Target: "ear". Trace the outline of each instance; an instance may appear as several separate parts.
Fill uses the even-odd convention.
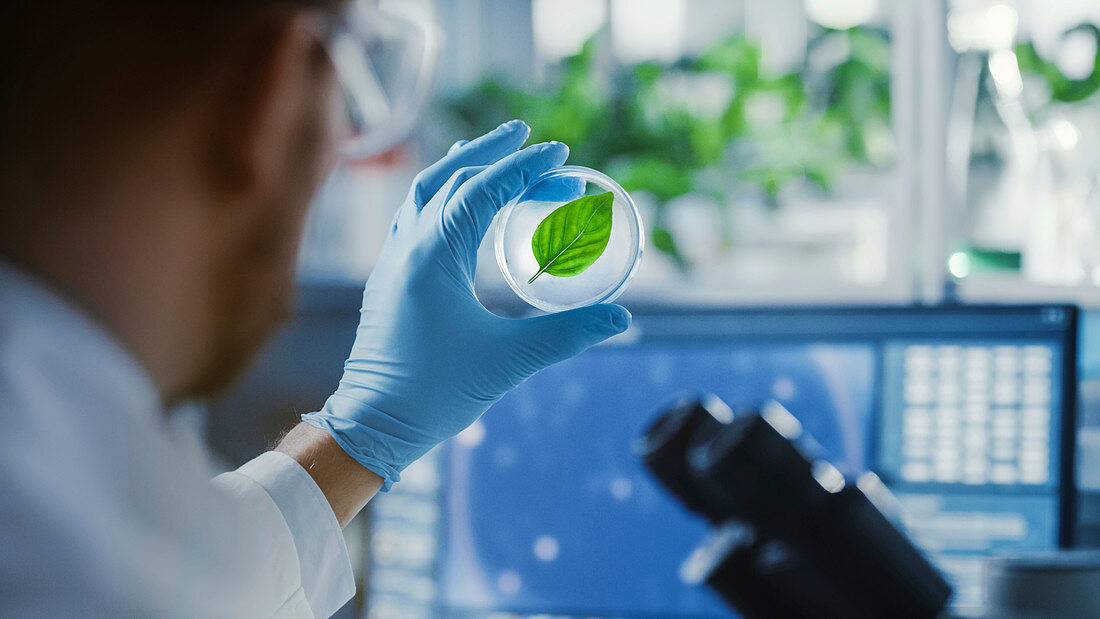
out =
[[[227,94],[222,100],[220,135],[213,136],[222,179],[231,192],[239,194],[262,193],[281,182],[287,172],[288,153],[300,145],[301,119],[315,109],[319,82],[316,60],[318,37],[315,22],[307,15],[299,13],[282,16],[263,25],[253,47],[240,54],[238,70],[227,72],[226,78],[233,81],[222,91]]]

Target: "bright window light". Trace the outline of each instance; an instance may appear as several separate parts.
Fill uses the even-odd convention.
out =
[[[825,27],[843,30],[867,23],[875,17],[878,11],[878,0],[805,0],[806,15],[815,22]]]
[[[1017,32],[1019,21],[1018,12],[1012,7],[1006,4],[994,4],[987,9],[984,21],[985,33],[985,38],[990,49],[1007,48],[1011,47]]]
[[[1009,97],[1015,97],[1021,95],[1023,88],[1022,78],[1016,55],[1012,51],[1002,50],[993,53],[990,57],[989,62],[990,72],[1001,93]]]
[[[535,0],[533,4],[533,21],[536,52],[541,60],[552,63],[576,54],[581,50],[583,43],[600,29],[607,20],[606,5],[603,1],[589,0]]]
[[[958,279],[963,279],[969,276],[971,269],[970,258],[968,254],[964,252],[955,252],[950,257],[948,263],[948,269],[952,276]]]
[[[995,4],[982,8],[969,8],[952,10],[948,17],[948,38],[955,51],[963,52],[974,50],[1003,50],[1011,48],[1017,33],[1019,22],[1019,15],[1014,8],[1005,4]]]
[[[685,0],[612,0],[611,6],[613,46],[617,57],[624,62],[637,62],[651,60],[674,61],[684,54],[684,43]]]
[[[1066,37],[1058,51],[1055,61],[1059,69],[1070,79],[1081,80],[1086,78],[1093,72],[1097,47],[1097,42],[1090,33],[1083,31],[1077,31]]]
[[[1052,123],[1051,130],[1058,145],[1063,149],[1067,151],[1073,150],[1077,145],[1079,141],[1079,133],[1076,127],[1072,123],[1065,119],[1058,119]]]

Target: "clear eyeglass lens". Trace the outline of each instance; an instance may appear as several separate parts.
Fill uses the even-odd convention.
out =
[[[435,58],[435,46],[429,28],[408,20],[374,10],[366,12],[354,12],[349,18],[347,30],[339,32],[331,42],[330,53],[345,93],[346,118],[349,138],[344,149],[347,155],[354,157],[379,153],[400,142],[412,127],[429,94],[428,88]]]

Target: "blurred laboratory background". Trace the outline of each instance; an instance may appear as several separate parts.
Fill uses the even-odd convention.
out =
[[[513,117],[532,126],[532,141],[559,140],[571,146],[570,162],[603,171],[632,194],[648,232],[642,266],[620,302],[636,314],[636,327],[614,342],[547,370],[510,394],[467,431],[429,454],[346,530],[360,588],[341,616],[386,619],[433,617],[728,617],[714,593],[682,582],[680,567],[707,529],[656,486],[631,452],[631,443],[663,401],[681,391],[715,392],[736,410],[776,399],[796,416],[843,474],[874,471],[899,498],[901,523],[954,585],[953,609],[963,616],[982,613],[984,560],[1005,553],[1100,546],[1100,140],[1100,0],[372,0],[394,36],[376,52],[379,104],[392,110],[393,131],[372,156],[344,165],[315,203],[301,255],[298,312],[237,391],[180,421],[200,423],[227,466],[248,460],[300,414],[317,409],[336,385],[357,323],[361,289],[413,176],[459,139],[470,139]],[[505,284],[486,242],[478,274],[478,295],[491,310],[511,317],[533,312]]]

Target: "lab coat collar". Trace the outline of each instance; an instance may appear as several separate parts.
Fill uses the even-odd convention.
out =
[[[30,364],[56,377],[59,383],[79,383],[83,393],[98,400],[95,404],[111,406],[131,414],[147,415],[163,412],[163,404],[160,395],[147,371],[128,350],[93,318],[60,293],[13,264],[0,260],[0,353],[12,361]]]

